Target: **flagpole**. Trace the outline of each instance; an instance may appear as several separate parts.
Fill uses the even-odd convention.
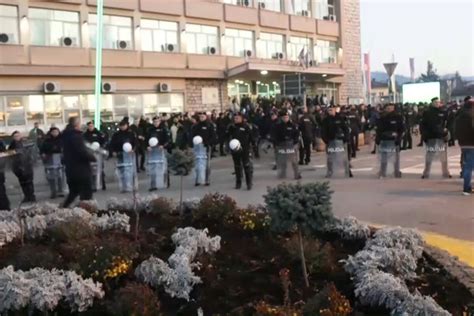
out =
[[[103,36],[103,0],[97,0],[96,40],[96,52],[95,75],[95,100],[96,102],[95,107],[94,120],[94,124],[97,129],[100,129],[101,119],[101,103],[102,81],[101,79],[102,75],[102,58]]]

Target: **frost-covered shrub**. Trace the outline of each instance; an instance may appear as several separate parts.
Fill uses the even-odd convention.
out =
[[[414,229],[410,229],[399,227],[386,227],[379,230],[375,233],[373,238],[368,241],[366,245],[366,249],[375,246],[400,249],[405,249],[411,252],[416,259],[421,258],[423,252],[424,242],[422,237],[420,233]]]
[[[10,310],[18,310],[23,308],[29,306],[42,311],[53,311],[62,300],[69,305],[70,310],[81,312],[91,307],[95,298],[102,298],[104,294],[101,283],[94,283],[92,279],[85,279],[71,271],[55,270],[47,270],[40,268],[35,268],[25,272],[21,270],[15,271],[12,265],[0,270],[0,312],[4,312]]]
[[[133,211],[135,202],[132,198],[126,198],[120,199],[116,197],[112,197],[107,200],[106,205],[106,209],[113,211],[119,211],[123,212],[128,211]],[[141,196],[137,194],[135,199],[136,201],[136,210],[139,212],[150,212],[150,203],[154,200],[159,198],[159,196],[155,194],[145,196]]]
[[[181,298],[189,301],[189,295],[195,285],[201,283],[201,278],[195,275],[193,270],[200,267],[199,263],[193,263],[196,256],[202,253],[214,253],[220,249],[220,237],[216,236],[212,238],[208,237],[208,229],[198,230],[192,227],[179,228],[177,232],[172,235],[172,240],[176,247],[175,251],[169,258],[167,263],[160,259],[152,256],[148,259],[144,261],[136,268],[135,273],[137,278],[155,288],[163,285],[166,293],[173,297]]]
[[[99,205],[97,201],[98,200],[93,199],[91,200],[83,200],[79,202],[78,207],[79,207],[87,211],[92,214],[96,214],[99,210]]]
[[[16,238],[21,234],[21,230],[20,226],[16,221],[10,220],[4,220],[0,221],[0,248],[2,247]]]
[[[423,316],[427,315],[446,316],[450,316],[451,314],[440,307],[431,297],[423,296],[417,293],[408,297],[399,305],[393,310],[391,314],[395,316]]]
[[[363,305],[373,306],[374,307],[383,306],[389,309],[393,309],[400,305],[406,298],[411,295],[407,287],[402,280],[388,273],[380,271],[371,271],[359,277],[356,283],[355,294]]]
[[[355,217],[350,216],[340,219],[336,219],[334,223],[327,228],[328,231],[336,233],[345,240],[363,240],[367,239],[370,235],[370,230],[369,226],[365,224],[358,221]]]
[[[101,231],[110,230],[122,230],[126,232],[130,232],[130,223],[129,225],[130,218],[128,215],[118,212],[112,212],[114,211],[97,216],[95,213],[91,218],[91,225],[97,229]]]
[[[366,250],[360,251],[353,256],[350,256],[345,262],[345,268],[347,272],[359,278],[363,276],[370,271],[381,270],[390,273],[403,279],[412,279],[416,277],[415,271],[417,266],[416,260],[413,256],[411,252],[405,249],[388,248],[375,246],[373,246]]]

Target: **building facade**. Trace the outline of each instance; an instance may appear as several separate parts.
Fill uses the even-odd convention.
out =
[[[104,19],[101,118],[105,121],[116,121],[125,116],[136,118],[142,115],[149,117],[159,113],[223,110],[228,108],[231,99],[247,95],[267,97],[280,95],[283,75],[304,73],[308,95],[325,94],[342,104],[357,102],[363,98],[361,65],[359,0],[104,0]],[[37,122],[44,126],[63,126],[70,116],[80,116],[84,122],[93,118],[95,109],[94,87],[96,34],[96,0],[39,1],[35,0],[0,0],[0,133],[9,133],[16,129],[25,130]]]

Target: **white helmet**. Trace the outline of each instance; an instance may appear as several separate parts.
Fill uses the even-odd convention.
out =
[[[123,151],[127,153],[131,152],[132,150],[132,146],[129,142],[125,142],[122,147]]]
[[[230,149],[233,151],[238,151],[241,147],[240,141],[237,139],[232,139],[229,144]]]
[[[159,142],[157,138],[156,137],[152,137],[150,138],[148,143],[150,147],[154,147],[158,145]]]
[[[100,144],[98,142],[94,142],[91,144],[91,148],[95,151],[96,151],[100,148]]]
[[[201,136],[197,135],[199,136],[195,136],[193,139],[193,144],[196,145],[202,144],[203,140]]]

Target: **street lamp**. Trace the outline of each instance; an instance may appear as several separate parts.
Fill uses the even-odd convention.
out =
[[[101,108],[101,104],[102,80],[102,58],[103,36],[103,0],[97,0],[97,20],[96,43],[96,52],[95,75],[95,96],[96,104],[94,116],[94,124],[97,129],[100,129],[101,113],[100,115]]]

